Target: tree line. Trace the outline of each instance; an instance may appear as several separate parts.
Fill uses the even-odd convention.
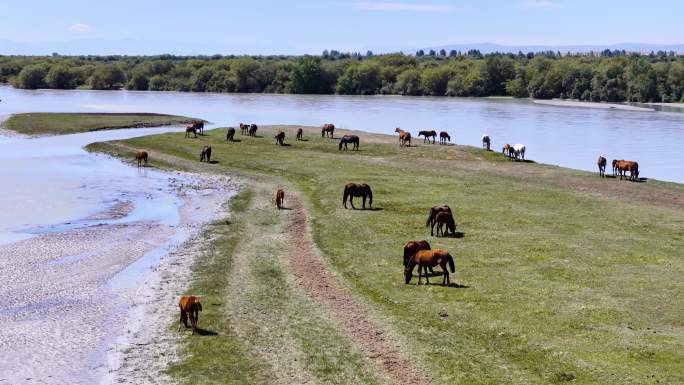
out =
[[[556,52],[505,54],[497,53],[484,55],[475,49],[467,52],[449,51],[419,51],[414,55],[395,54],[375,55],[369,51],[365,54],[325,50],[320,56],[134,56],[0,56],[0,82],[26,89],[48,88],[61,89],[81,88],[102,90],[119,89],[161,91],[251,93],[341,94],[360,95],[387,94],[441,96],[498,96],[529,97],[541,99],[560,98],[588,101],[627,102],[684,102],[684,57],[662,52],[647,55],[629,54],[622,51],[606,51],[595,54],[561,54]]]

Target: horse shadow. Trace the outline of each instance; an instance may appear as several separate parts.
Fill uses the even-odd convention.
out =
[[[289,147],[292,145],[288,143],[284,143],[279,146],[284,147]]]
[[[258,138],[263,138],[263,136],[259,135],[254,135],[251,137]]]
[[[382,211],[385,209],[381,207],[369,207],[367,208],[352,208],[352,210],[363,211]]]
[[[444,234],[440,237],[443,238],[464,238],[465,234],[465,233],[458,231],[455,232],[450,234]]]
[[[234,139],[231,141],[227,141],[228,143],[233,142],[239,143],[243,141],[239,139]]]
[[[644,183],[648,181],[650,179],[648,178],[637,178],[636,182],[639,183]]]
[[[216,160],[212,160],[212,161],[207,162],[210,164],[217,164],[220,162]]]
[[[308,139],[301,139],[298,141],[302,141],[307,142],[310,140]]]
[[[197,328],[195,334],[199,335],[200,336],[217,336],[218,334],[217,332],[210,330],[199,328]]]
[[[285,210],[289,211],[293,210],[293,208],[282,206],[281,205],[280,210]]]

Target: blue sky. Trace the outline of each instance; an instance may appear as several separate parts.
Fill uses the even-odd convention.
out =
[[[134,39],[139,41],[202,47],[240,53],[319,53],[325,48],[360,51],[369,48],[408,48],[461,43],[491,42],[512,45],[544,45],[607,44],[627,42],[642,42],[668,44],[684,44],[684,25],[680,16],[684,13],[684,0],[652,0],[648,2],[627,0],[570,0],[392,1],[334,1],[318,0],[290,1],[146,0],[91,1],[81,0],[34,0],[12,1],[2,0],[3,20],[0,24],[0,38],[20,42],[45,42],[87,39],[104,40]]]

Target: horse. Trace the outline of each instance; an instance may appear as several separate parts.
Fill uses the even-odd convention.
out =
[[[233,142],[234,140],[234,136],[236,132],[235,128],[231,127],[230,126],[227,130],[226,140],[230,142]]]
[[[372,208],[372,202],[373,198],[372,191],[369,185],[363,183],[359,184],[355,183],[347,183],[345,186],[343,196],[343,204],[346,210],[347,206],[347,198],[353,209],[356,209],[353,203],[353,197],[362,197],[363,209],[365,209],[366,198],[370,199],[369,200],[369,207]]]
[[[515,144],[512,148],[516,160],[520,158],[523,160],[525,159],[525,145],[521,144]]]
[[[456,225],[453,216],[451,212],[440,212],[436,214],[435,219],[432,225],[431,234],[435,225],[437,226],[437,235],[443,234],[442,236],[448,235],[449,230],[454,236]],[[446,224],[446,234],[443,229],[443,228]]]
[[[202,148],[200,156],[200,162],[202,162],[204,161],[208,163],[210,162],[211,154],[212,151],[211,146],[206,145]]]
[[[502,154],[510,158],[512,157],[511,152],[512,154],[512,148],[510,144],[507,143],[503,146],[502,150]]]
[[[278,188],[276,191],[275,196],[275,204],[277,209],[280,210],[282,207],[283,209],[284,199],[284,191],[282,188]]]
[[[204,121],[200,120],[197,120],[193,122],[193,124],[200,135],[204,135],[203,133],[204,125]]]
[[[324,124],[321,131],[322,137],[326,137],[329,135],[330,138],[334,138],[334,132],[335,128],[334,124],[329,123],[325,123],[327,124]]]
[[[246,135],[248,133],[250,126],[249,124],[240,123],[239,126],[241,130],[241,135]]]
[[[342,150],[343,146],[345,151],[346,149],[347,151],[347,144],[351,143],[352,145],[353,143],[353,150],[357,150],[358,152],[360,141],[359,137],[355,135],[345,135],[340,139],[339,146],[339,150]]]
[[[629,171],[630,173],[628,180],[633,181],[637,181],[639,172],[638,167],[638,163],[634,161],[620,160],[614,162],[614,166],[620,176],[620,180],[622,180],[624,175],[626,178],[626,172]]]
[[[285,136],[285,132],[281,130],[278,130],[277,134],[274,136],[276,144],[282,146],[284,145]]]
[[[409,284],[412,278],[414,269],[417,264],[419,267],[419,276],[418,285],[421,285],[422,271],[425,271],[426,284],[429,284],[427,268],[439,265],[443,271],[443,280],[442,285],[449,285],[450,283],[449,273],[446,267],[448,263],[451,273],[455,273],[455,264],[452,256],[447,251],[438,249],[436,250],[418,250],[409,260],[404,272],[405,278],[405,283]]]
[[[450,136],[447,132],[443,131],[441,131],[439,135],[440,137],[440,144],[445,144],[451,140]]]
[[[597,163],[600,177],[605,177],[605,171],[607,163],[607,159],[601,155],[598,158]]]
[[[400,147],[403,147],[407,145],[407,142],[409,147],[410,147],[411,143],[411,135],[409,132],[399,129],[401,128],[396,128],[394,132],[399,133],[399,139]]]
[[[185,137],[185,138],[189,138],[191,133],[194,134],[194,137],[197,138],[197,130],[194,124],[186,126]]]
[[[138,167],[140,167],[144,164],[146,167],[148,160],[148,154],[146,151],[142,150],[138,150],[135,154],[135,160],[137,160]]]
[[[296,141],[302,141],[303,139],[303,130],[302,128],[298,128],[296,135]]]
[[[253,137],[257,135],[256,134],[258,128],[256,124],[251,124],[249,128],[248,134]]]
[[[425,143],[427,139],[428,144],[430,142],[429,138],[432,137],[433,141],[432,143],[434,144],[435,142],[437,133],[433,130],[428,130],[430,131],[420,131],[418,135],[420,138],[420,136],[424,136],[424,143]]]
[[[403,249],[403,266],[407,266],[410,258],[419,250],[430,250],[431,248],[429,244],[425,239],[420,241],[409,241],[404,244]]]
[[[202,310],[202,306],[199,300],[199,297],[193,296],[182,296],[179,301],[180,314],[180,318],[178,330],[180,332],[182,323],[188,329],[187,320],[189,316],[191,322],[192,332],[193,336],[196,332],[199,314]]]
[[[488,152],[490,149],[491,141],[490,137],[486,134],[483,134],[481,138],[482,144],[482,148],[487,150]]]
[[[452,212],[451,208],[447,205],[442,205],[444,206],[434,206],[430,208],[426,223],[426,227],[434,227],[435,220],[438,213],[445,212],[451,214],[452,214]],[[434,235],[431,229],[431,236]]]

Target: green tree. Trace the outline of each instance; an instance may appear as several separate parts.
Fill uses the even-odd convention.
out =
[[[119,85],[123,84],[126,80],[125,75],[121,68],[113,63],[99,66],[95,69],[90,78],[90,85],[91,89],[104,90],[112,89]]]
[[[129,77],[126,87],[127,89],[145,91],[149,89],[149,75],[142,70],[138,69],[133,71]]]
[[[208,84],[213,76],[214,72],[211,68],[206,67],[202,67],[197,69],[195,73],[191,79],[191,91],[196,92],[203,92],[208,91]]]
[[[151,91],[162,91],[167,90],[167,83],[163,76],[159,75],[154,75],[156,76],[152,76],[149,80],[148,89]]]
[[[298,60],[292,71],[292,89],[295,93],[312,94],[320,93],[324,87],[323,72],[321,66],[321,59],[317,57],[307,55],[299,59]]]
[[[72,83],[74,76],[70,69],[66,66],[61,64],[57,64],[52,66],[45,77],[45,82],[49,88],[60,89],[66,89],[73,88],[73,83]]]
[[[434,67],[423,70],[421,80],[421,84],[425,94],[435,96],[444,96],[447,90],[447,86],[450,76],[450,72],[448,68],[444,67]]]
[[[14,86],[18,88],[29,89],[35,89],[40,88],[45,86],[45,82],[46,70],[44,66],[40,65],[28,65],[21,70],[17,76],[15,80]]]
[[[419,71],[415,68],[411,68],[406,70],[398,75],[394,88],[396,92],[402,95],[422,95],[423,91],[421,85],[421,75]]]

